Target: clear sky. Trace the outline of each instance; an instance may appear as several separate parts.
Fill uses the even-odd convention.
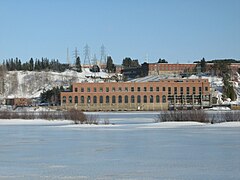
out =
[[[221,58],[229,58],[240,59],[240,0],[0,0],[0,60],[18,57],[24,62],[32,57],[35,58],[47,57],[51,59],[56,58],[62,62],[66,62],[67,47],[72,57],[75,47],[79,49],[81,61],[84,59],[83,48],[87,43],[90,47],[91,55],[96,54],[97,58],[100,58],[100,48],[103,43],[106,48],[107,54],[112,56],[113,62],[119,65],[124,57],[130,57],[133,59],[138,59],[142,64],[148,56],[149,62],[155,62],[160,58],[164,58],[171,63],[186,63],[195,61],[205,57],[206,60]]]

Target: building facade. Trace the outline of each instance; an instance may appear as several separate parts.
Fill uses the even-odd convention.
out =
[[[207,79],[165,79],[154,82],[118,82],[96,83],[73,83],[73,92],[61,92],[61,105],[63,109],[67,109],[74,108],[79,109],[85,111],[124,111],[126,110],[131,111],[141,110],[145,111],[154,110],[166,110],[170,108],[185,108],[189,107],[194,108],[199,108],[205,106],[209,106],[210,99],[210,87],[209,83]]]
[[[141,65],[144,66],[148,66],[144,68],[147,69],[148,69],[148,75],[157,75],[165,73],[179,73],[190,72],[194,72],[197,64],[178,64],[160,63],[145,63]]]

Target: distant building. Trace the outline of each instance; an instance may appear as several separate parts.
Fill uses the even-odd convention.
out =
[[[32,105],[32,99],[26,98],[9,98],[5,99],[6,106],[7,105],[9,105],[17,107],[21,107],[28,106]]]
[[[178,73],[190,72],[194,72],[195,69],[197,64],[178,64],[160,63],[145,63],[141,65],[146,68],[144,69],[148,69],[148,75],[157,75],[167,73]]]

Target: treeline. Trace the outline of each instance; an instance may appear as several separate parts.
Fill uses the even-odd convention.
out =
[[[49,60],[48,58],[36,59],[34,61],[32,57],[29,61],[28,61],[24,63],[23,64],[19,58],[14,58],[16,59],[11,58],[3,61],[3,66],[9,71],[16,71],[14,70],[21,71],[19,70],[28,71],[43,71],[50,70],[58,72],[62,72],[69,68],[69,64],[63,64],[61,63],[56,59]]]
[[[177,111],[163,111],[156,115],[155,120],[156,123],[161,122],[191,122],[189,121],[204,123],[208,123],[215,124],[213,123],[232,122],[240,121],[240,112],[238,111],[230,111],[214,113],[207,113],[206,111],[202,110],[197,110],[199,111],[193,110],[187,110],[189,111],[184,110],[180,111],[179,110]]]

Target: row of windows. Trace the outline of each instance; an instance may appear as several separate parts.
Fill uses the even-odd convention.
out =
[[[128,92],[129,90],[134,93],[135,89],[136,88],[132,87],[130,89],[127,87],[124,88],[120,87],[119,86],[118,91],[124,91]],[[86,88],[82,87],[80,88],[80,92],[85,92],[86,89],[86,92],[91,92],[91,88],[89,87]],[[142,87],[144,88],[139,87],[138,86],[136,90],[139,92],[142,91],[147,91],[147,87]],[[174,87],[174,93],[177,94],[178,88],[178,87]],[[171,94],[172,88],[170,87],[168,87],[168,93]],[[180,89],[180,93],[183,94],[184,88],[182,87],[179,88]],[[187,94],[189,94],[190,90],[190,87],[186,87]],[[195,94],[196,90],[196,87],[192,87],[193,94]],[[110,91],[109,87],[106,87],[105,90],[105,92],[110,92]],[[154,89],[153,87],[149,87],[149,91],[152,92],[154,91]],[[160,87],[156,87],[155,90],[155,91],[159,92],[160,91]],[[200,93],[202,92],[202,87],[198,87],[199,94]],[[116,91],[116,88],[114,87],[112,87],[111,91],[114,92]],[[97,88],[95,86],[93,89],[93,92],[97,92]],[[101,87],[100,87],[98,92],[103,92],[103,88]],[[166,92],[166,87],[162,87],[162,91]],[[208,91],[208,87],[205,87],[205,91]],[[78,92],[78,88],[75,88],[75,92]]]
[[[119,95],[121,96],[112,96],[111,99],[111,103],[116,103],[116,101],[119,103],[136,103],[134,102],[141,103],[155,103],[160,103],[160,96],[158,95],[154,97],[155,96],[151,95],[149,97],[145,95],[142,98],[140,95],[136,96],[132,95],[133,96],[123,96]],[[99,100],[99,103],[104,103],[104,97],[100,95],[98,100],[97,96],[90,97],[92,96],[88,96],[85,98],[84,96],[80,96],[80,99],[79,98],[78,96],[75,96],[74,99],[74,103],[77,104],[80,102],[80,103],[84,104],[86,100],[86,103],[91,103],[92,101],[95,105]],[[169,101],[173,101],[174,97],[173,95],[167,96],[163,95],[162,98],[162,103],[166,103],[167,99]],[[106,96],[105,99],[105,103],[110,103],[110,96]],[[72,96],[69,96],[68,99],[68,103],[73,103],[73,99]],[[67,100],[66,96],[63,96],[62,102],[64,105],[67,101]],[[188,95],[185,97],[188,99],[192,98],[192,96]],[[182,96],[180,97],[176,97],[182,99],[186,98],[183,96]],[[200,98],[200,96],[197,97]]]

